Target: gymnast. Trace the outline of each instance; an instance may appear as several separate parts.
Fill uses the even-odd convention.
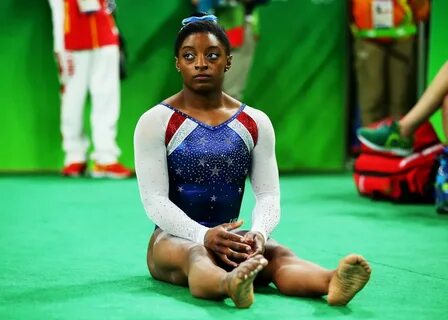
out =
[[[146,213],[156,226],[148,244],[147,261],[149,271],[154,279],[188,287],[194,297],[217,300],[230,297],[237,308],[248,308],[254,302],[254,286],[263,286],[273,283],[280,292],[286,295],[304,297],[321,297],[326,295],[329,305],[346,305],[369,280],[371,270],[366,260],[361,255],[351,254],[343,258],[335,270],[330,270],[299,258],[289,249],[269,237],[280,220],[280,196],[278,170],[275,155],[275,140],[273,127],[269,119],[263,112],[238,101],[222,91],[224,75],[231,65],[230,45],[225,33],[213,15],[185,18],[174,45],[175,65],[183,80],[182,90],[145,112],[138,121],[134,134],[135,164],[140,194]],[[244,221],[238,219],[245,186],[245,177],[249,177],[256,201],[252,214],[251,228],[246,231],[240,230]]]

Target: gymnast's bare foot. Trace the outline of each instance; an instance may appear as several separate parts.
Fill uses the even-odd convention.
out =
[[[337,306],[345,305],[354,297],[356,293],[362,289],[369,280],[371,272],[371,268],[365,259],[359,255],[351,254],[342,259],[331,280],[329,286],[328,303],[331,305],[339,305]]]
[[[242,263],[236,268],[228,274],[226,281],[227,281],[227,287],[228,293],[230,297],[238,308],[248,308],[252,304],[254,300],[253,287],[253,282],[256,276],[268,263],[268,262],[262,255],[258,255]]]

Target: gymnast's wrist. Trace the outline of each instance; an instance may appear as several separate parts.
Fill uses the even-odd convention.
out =
[[[195,242],[201,244],[201,245],[205,245],[205,239],[207,231],[211,228],[204,227],[206,226],[201,226],[201,227],[198,231],[197,235],[196,236]]]
[[[253,229],[252,231],[251,229],[251,232],[256,233],[260,235],[263,241],[263,244],[265,244],[267,240],[267,234],[265,232],[258,230]]]

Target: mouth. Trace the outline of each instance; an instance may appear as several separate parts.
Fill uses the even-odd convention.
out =
[[[207,80],[211,78],[211,76],[206,74],[197,74],[199,75],[195,75],[193,78],[197,80]]]

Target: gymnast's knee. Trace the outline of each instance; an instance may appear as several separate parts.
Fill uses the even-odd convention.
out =
[[[197,245],[190,247],[188,250],[188,254],[190,263],[192,263],[196,262],[201,259],[208,256],[209,254],[206,248],[202,245]]]
[[[283,246],[276,246],[272,251],[270,259],[272,261],[279,260],[285,258],[289,258],[296,257],[296,255],[289,249]]]

